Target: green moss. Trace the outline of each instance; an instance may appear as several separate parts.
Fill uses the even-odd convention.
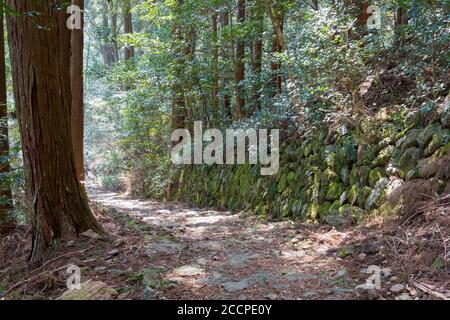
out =
[[[430,142],[435,134],[442,130],[442,126],[438,123],[435,123],[428,126],[418,135],[417,140],[421,148],[425,148]]]
[[[328,187],[325,196],[327,200],[332,201],[333,201],[340,198],[341,194],[345,191],[345,186],[341,183],[331,183]]]
[[[374,187],[379,180],[387,176],[384,168],[380,167],[372,170],[369,175],[369,185],[372,187]]]
[[[395,149],[395,147],[390,145],[385,148],[381,150],[376,158],[372,163],[372,166],[384,166],[388,164],[391,157]]]
[[[356,204],[358,200],[358,196],[360,191],[360,188],[358,184],[353,184],[349,190],[347,190],[348,195],[347,199],[350,204],[352,205]]]
[[[332,205],[330,202],[325,202],[321,204],[320,203],[319,212],[319,216],[322,220],[323,219],[330,213],[330,209]]]
[[[411,173],[417,171],[417,167],[418,161],[422,158],[423,154],[422,150],[418,148],[411,148],[406,150],[400,158],[398,164],[400,177],[404,179],[408,178],[412,178]]]
[[[358,197],[357,202],[358,200],[358,206],[362,208],[365,208],[366,202],[368,198],[372,191],[371,187],[365,186],[359,190]]]

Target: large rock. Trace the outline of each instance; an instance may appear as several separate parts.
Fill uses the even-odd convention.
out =
[[[111,300],[113,296],[117,295],[117,291],[110,287],[106,284],[100,281],[96,281],[88,280],[82,284],[80,290],[69,290],[63,293],[57,300]]]
[[[417,140],[421,148],[425,148],[430,142],[435,134],[442,130],[442,128],[440,124],[439,123],[435,123],[428,126],[418,135]]]
[[[400,177],[404,178],[405,179],[409,179],[413,177],[417,171],[417,165],[420,159],[422,158],[423,154],[422,150],[419,148],[411,148],[406,150],[400,158],[398,164]]]
[[[361,165],[370,165],[374,160],[377,156],[379,151],[379,146],[377,145],[363,145],[365,144],[358,146],[357,157],[358,163]]]
[[[372,166],[384,166],[388,164],[391,157],[392,156],[395,149],[395,147],[391,145],[388,146],[380,151],[376,159],[373,161]]]
[[[233,293],[241,291],[247,289],[250,285],[251,284],[249,279],[243,279],[239,281],[231,281],[223,283],[222,286],[224,290],[230,293]]]
[[[345,186],[341,183],[331,183],[328,187],[326,193],[325,198],[326,196],[326,200],[333,201],[340,198],[340,197],[345,190]]]
[[[419,146],[418,139],[417,141],[419,134],[422,132],[418,129],[413,129],[408,132],[403,140],[405,141],[401,144],[401,149],[404,150],[415,147],[417,147]]]
[[[387,178],[383,178],[379,180],[370,194],[366,202],[366,206],[365,207],[367,211],[370,211],[380,205],[380,200],[382,200],[385,195],[385,190],[389,183],[389,179]]]
[[[450,134],[449,130],[443,129],[445,130],[441,130],[435,134],[433,136],[430,142],[425,150],[425,156],[430,156],[434,154],[439,148],[449,142],[450,138]]]
[[[358,201],[358,206],[362,208],[365,208],[367,200],[372,191],[371,187],[365,186],[359,190],[357,201]]]
[[[372,170],[369,175],[369,184],[371,187],[375,187],[376,183],[381,179],[387,176],[384,168],[380,167]]]

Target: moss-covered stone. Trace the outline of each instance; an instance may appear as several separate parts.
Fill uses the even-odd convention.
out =
[[[329,209],[329,213],[332,214],[337,214],[339,213],[339,209],[341,206],[340,202],[341,201],[337,200],[333,202]]]
[[[378,142],[379,138],[379,130],[380,126],[379,123],[367,118],[368,119],[363,119],[360,121],[359,126],[361,133],[363,139],[369,144],[373,144]]]
[[[341,168],[346,167],[357,160],[357,154],[356,147],[354,141],[349,139],[350,140],[346,140],[338,150],[336,156],[336,163],[338,170],[339,172]]]
[[[359,180],[358,182],[362,185],[369,185],[369,178],[371,169],[367,166],[361,166],[358,171]]]
[[[390,145],[380,151],[378,155],[372,163],[372,166],[376,167],[379,166],[384,166],[388,164],[394,152],[395,148],[394,146]]]
[[[417,139],[421,132],[419,129],[412,129],[406,134],[402,144],[401,145],[401,149],[404,150],[415,147],[418,147],[419,145],[418,141]]]
[[[422,150],[418,148],[411,148],[406,150],[400,158],[398,164],[400,177],[404,179],[413,177],[413,173],[417,171],[418,170],[417,165],[420,159],[422,158],[423,154]]]
[[[430,142],[435,134],[442,130],[442,127],[440,123],[435,123],[428,126],[418,135],[417,140],[421,148],[425,148]]]
[[[340,204],[343,205],[347,203],[348,199],[348,197],[349,195],[347,190],[345,190],[341,195],[339,199]]]
[[[336,182],[338,183],[332,183],[328,186],[325,197],[327,199],[325,200],[333,201],[340,198],[341,194],[345,191],[345,187],[342,183]]]
[[[362,208],[365,208],[367,200],[372,191],[371,187],[365,186],[359,190],[358,197],[357,202],[358,200],[358,206]]]
[[[374,161],[378,154],[379,150],[379,149],[378,145],[360,145],[358,148],[357,157],[359,166],[360,165],[369,165]]]
[[[336,173],[330,169],[328,168],[322,173],[322,177],[321,182],[322,186],[327,186],[331,183],[338,182],[339,180],[339,179]]]
[[[358,184],[353,184],[347,191],[347,200],[351,205],[355,205],[357,203],[358,199],[358,195],[360,191],[360,188]]]
[[[430,156],[435,152],[441,147],[450,141],[450,133],[446,130],[442,130],[437,133],[433,135],[432,139],[425,150],[425,156]]]
[[[349,185],[350,181],[350,171],[347,167],[343,167],[340,171],[340,176],[341,180],[345,185]]]
[[[319,202],[314,201],[309,207],[308,216],[310,218],[314,221],[319,217],[319,211],[320,207],[318,203]]]
[[[327,201],[328,202],[322,202],[324,203],[320,204],[319,211],[319,215],[322,220],[330,213],[330,209],[332,205],[331,203]]]
[[[405,117],[405,118],[404,122],[406,127],[414,127],[419,125],[421,121],[421,113],[418,111],[410,111]]]
[[[381,179],[387,176],[384,168],[383,167],[379,167],[372,170],[369,175],[369,184],[371,187],[375,187],[376,183]]]
[[[358,175],[359,169],[355,164],[350,171],[349,179],[349,183],[352,185],[359,183],[359,177]]]
[[[389,179],[385,178],[383,178],[378,181],[367,199],[365,209],[368,211],[372,211],[370,210],[374,209],[380,205],[380,200],[384,197],[385,193],[385,190],[388,185],[389,181]]]
[[[356,220],[360,218],[364,213],[364,210],[358,207],[349,205],[343,205],[339,210],[339,211],[341,215],[350,217]]]

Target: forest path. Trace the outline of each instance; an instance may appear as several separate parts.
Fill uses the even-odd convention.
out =
[[[349,234],[328,228],[295,224],[291,221],[271,222],[242,214],[234,214],[214,210],[193,208],[186,205],[135,199],[130,197],[89,187],[90,198],[94,205],[101,210],[104,217],[102,222],[116,240],[116,246],[122,246],[116,258],[108,260],[108,269],[121,264],[134,269],[136,282],[142,283],[143,292],[131,298],[152,299],[351,299],[358,298],[355,288],[366,281],[368,275],[362,274],[360,268],[346,259],[349,255],[349,249],[343,244],[349,239]]]

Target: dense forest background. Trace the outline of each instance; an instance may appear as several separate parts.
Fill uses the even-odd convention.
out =
[[[250,212],[264,219],[290,218],[313,224],[324,223],[337,227],[351,225],[371,216],[411,218],[429,200],[441,205],[450,192],[450,145],[449,0],[421,0],[362,1],[350,0],[78,0],[70,2],[2,1],[0,61],[1,174],[0,219],[5,225],[27,223],[33,226],[31,261],[39,260],[56,239],[65,237],[67,229],[78,235],[90,229],[101,235],[106,231],[96,221],[89,208],[85,185],[95,184],[104,189],[152,199],[187,202],[200,206]],[[280,170],[274,177],[260,177],[258,165],[226,166],[174,166],[171,160],[171,132],[183,127],[193,132],[194,121],[202,121],[204,128],[281,129]],[[80,28],[69,27],[78,13],[84,18]]]

